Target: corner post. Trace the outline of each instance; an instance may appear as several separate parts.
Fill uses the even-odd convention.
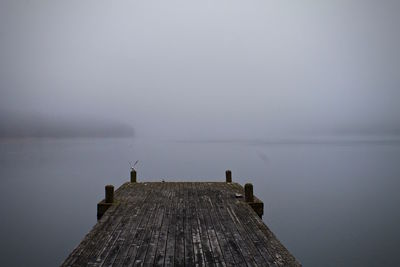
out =
[[[254,202],[253,185],[250,183],[246,183],[244,188],[245,190],[245,201],[248,202]]]
[[[106,185],[105,188],[105,203],[110,204],[108,203],[113,203],[114,201],[114,186],[112,185]]]
[[[130,173],[130,182],[132,183],[136,183],[137,181],[137,174],[135,170],[133,168]]]
[[[232,175],[231,170],[226,170],[226,183],[232,183]]]

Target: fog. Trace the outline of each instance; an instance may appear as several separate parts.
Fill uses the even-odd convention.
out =
[[[130,162],[138,161],[138,181],[225,181],[225,169],[232,169],[234,183],[254,183],[255,195],[265,203],[264,221],[288,249],[305,266],[398,266],[397,246],[400,235],[400,215],[395,204],[400,203],[399,187],[400,165],[400,29],[400,1],[340,0],[331,1],[209,0],[196,1],[192,0],[0,0],[0,181],[2,210],[0,224],[0,262],[6,266],[58,266],[96,223],[96,205],[104,196],[104,185],[113,184],[116,188],[129,180]]]
[[[67,118],[95,118],[105,121],[115,121],[133,128],[138,136],[159,137],[170,139],[241,138],[265,138],[270,136],[352,134],[397,135],[400,131],[399,105],[400,61],[399,1],[249,1],[229,0],[181,1],[177,0],[115,1],[32,1],[2,0],[0,4],[0,106],[10,114],[42,114]]]

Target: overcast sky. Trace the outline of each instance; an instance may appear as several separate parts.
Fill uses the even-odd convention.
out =
[[[69,116],[88,116],[118,121],[132,125],[139,136],[161,136],[169,138],[249,138],[292,133],[327,133],[340,131],[400,133],[400,1],[350,1],[188,0],[140,0],[112,1],[92,0],[44,1],[0,0],[0,102],[2,110]]]

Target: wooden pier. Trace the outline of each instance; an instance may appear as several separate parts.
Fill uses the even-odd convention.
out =
[[[98,222],[61,266],[301,266],[262,221],[263,203],[253,195],[253,186],[247,183],[244,188],[237,183],[233,183],[230,171],[226,171],[226,182],[136,182],[136,171],[131,173],[131,182],[126,183],[116,190],[111,186],[106,186],[106,198],[98,204]]]

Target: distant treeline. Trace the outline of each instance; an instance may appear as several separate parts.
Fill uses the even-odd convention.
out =
[[[58,117],[57,116],[43,115],[38,115],[4,112],[4,111],[0,113],[0,138],[27,138],[32,137],[43,138],[47,137],[56,138],[94,137],[130,137],[134,135],[134,129],[128,125],[118,122],[99,119]]]

